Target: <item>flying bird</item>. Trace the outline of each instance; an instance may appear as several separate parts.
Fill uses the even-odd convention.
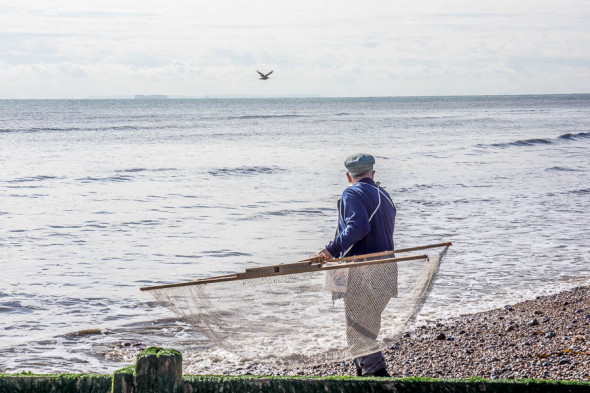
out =
[[[273,73],[273,71],[272,69],[269,73],[265,74],[264,74],[259,71],[256,72],[260,75],[260,80],[267,80],[269,79],[269,75]]]

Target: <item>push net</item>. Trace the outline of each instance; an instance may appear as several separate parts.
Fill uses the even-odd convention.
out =
[[[159,302],[190,323],[217,346],[239,356],[243,359],[286,369],[310,366],[345,360],[374,353],[382,349],[407,329],[425,302],[442,259],[451,243],[426,246],[386,253],[332,260],[322,264],[313,259],[297,263],[250,269],[243,273],[185,283],[142,288],[152,294]],[[399,256],[402,251],[414,251],[437,246],[443,251],[419,255]]]

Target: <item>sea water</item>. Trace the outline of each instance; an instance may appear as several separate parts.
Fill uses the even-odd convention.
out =
[[[392,196],[398,210],[395,238],[396,248],[448,241],[453,242],[418,324],[483,310],[590,283],[590,95],[458,97],[141,100],[0,100],[0,372],[109,372],[129,364],[139,349],[154,345],[172,347],[193,355],[185,357],[185,367],[196,372],[222,372],[240,366],[240,360],[213,348],[211,343],[138,288],[230,273],[250,267],[298,261],[320,251],[335,233],[337,198],[347,185],[343,161],[350,153],[367,152],[376,156],[376,177]],[[72,334],[86,329],[99,329],[102,335]]]

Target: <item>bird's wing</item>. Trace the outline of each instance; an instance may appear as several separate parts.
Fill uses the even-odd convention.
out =
[[[267,77],[274,72],[273,71],[272,69],[268,74],[264,75]]]
[[[259,71],[256,72],[262,77],[266,76],[265,75]]]

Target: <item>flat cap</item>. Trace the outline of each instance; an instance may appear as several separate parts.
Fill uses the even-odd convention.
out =
[[[375,160],[373,156],[369,154],[362,153],[359,153],[348,156],[344,164],[348,171],[352,175],[356,175],[363,174],[372,170]]]

